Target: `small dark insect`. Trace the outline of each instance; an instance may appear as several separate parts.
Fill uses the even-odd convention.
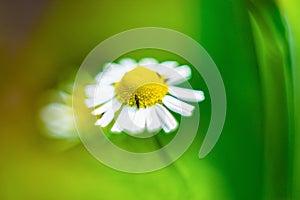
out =
[[[135,93],[135,100],[138,110],[140,108],[139,101],[139,99],[137,95]]]
[[[160,79],[161,77],[161,75],[160,74],[156,72],[156,74],[157,74]]]

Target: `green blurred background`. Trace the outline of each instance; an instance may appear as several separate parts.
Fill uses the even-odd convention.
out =
[[[299,74],[300,56],[299,52],[300,42],[299,10],[300,2],[296,0],[203,0],[185,1],[181,0],[151,1],[122,0],[116,1],[103,0],[99,1],[43,0],[39,1],[29,0],[1,0],[0,5],[0,62],[1,68],[0,131],[1,135],[0,146],[1,150],[0,179],[0,199],[190,199],[219,200],[232,199],[268,199],[273,200],[300,199],[300,128],[299,117],[300,105]],[[78,141],[68,141],[46,137],[39,128],[39,109],[49,100],[44,96],[49,90],[60,87],[71,79],[85,57],[98,43],[119,32],[134,28],[146,26],[155,26],[173,29],[188,35],[202,44],[217,64],[222,75],[226,89],[228,101],[228,111],[224,130],[219,141],[209,156],[201,160],[196,157],[206,130],[201,130],[191,147],[180,159],[170,166],[159,171],[145,174],[129,174],[116,171],[103,165],[90,155]],[[204,122],[209,120],[209,102],[204,102],[201,106]]]

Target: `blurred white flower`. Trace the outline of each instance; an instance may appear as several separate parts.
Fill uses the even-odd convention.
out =
[[[60,101],[56,102],[50,103],[41,109],[40,114],[40,118],[42,119],[43,123],[48,135],[55,138],[70,139],[78,138],[78,137],[73,119],[73,112],[71,98],[72,100],[72,95],[61,91],[58,92],[56,92],[59,96]]]
[[[191,76],[191,72],[190,67],[186,65],[180,66],[174,61],[166,61],[159,64],[157,60],[150,58],[143,59],[139,62],[126,58],[117,63],[109,63],[105,66],[104,71],[99,73],[95,78],[96,84],[86,86],[86,94],[88,97],[85,103],[90,108],[94,108],[92,114],[98,116],[98,118],[94,125],[105,127],[109,125],[120,110],[116,121],[110,131],[118,133],[124,131],[130,134],[140,133],[145,130],[152,131],[163,129],[167,133],[173,131],[178,127],[178,123],[172,114],[166,108],[183,116],[191,116],[195,107],[183,101],[194,102],[199,102],[204,100],[204,95],[202,91],[183,88],[174,86],[182,83],[188,80]]]

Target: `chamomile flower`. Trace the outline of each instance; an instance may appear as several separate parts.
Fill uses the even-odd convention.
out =
[[[147,58],[143,59],[139,62],[126,58],[117,63],[109,63],[105,66],[103,71],[98,74],[95,79],[96,84],[86,86],[85,90],[87,97],[85,102],[88,107],[93,109],[92,114],[98,117],[95,123],[96,126],[106,127],[116,119],[110,131],[118,133],[123,131],[133,135],[145,131],[153,132],[162,129],[167,133],[173,131],[178,127],[178,123],[169,110],[184,116],[191,116],[194,109],[194,106],[185,102],[199,102],[204,100],[204,95],[202,91],[195,90],[178,87],[177,85],[187,81],[191,76],[191,69],[188,65],[178,66],[178,62],[172,61],[167,61],[160,63],[156,60],[151,58]]]
[[[55,138],[74,140],[78,137],[73,119],[72,99],[72,95],[71,94],[61,90],[56,90],[51,93],[51,96],[57,97],[57,101],[53,102],[50,103],[44,106],[40,111],[40,117],[43,123],[44,127],[45,130],[48,136]]]

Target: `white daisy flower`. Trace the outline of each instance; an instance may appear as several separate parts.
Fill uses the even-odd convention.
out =
[[[78,138],[78,137],[73,119],[72,99],[72,95],[68,93],[61,91],[54,91],[52,95],[53,96],[58,97],[59,101],[54,102],[50,103],[42,108],[40,111],[40,116],[47,134],[48,135],[54,138],[68,139],[72,140]]]
[[[116,116],[116,120],[111,129],[112,132],[119,133],[123,131],[130,134],[136,134],[145,131],[153,132],[162,129],[167,133],[173,131],[178,127],[178,123],[169,110],[177,113],[183,116],[191,116],[195,107],[183,101],[194,102],[199,102],[204,100],[204,93],[201,91],[183,88],[175,86],[188,80],[191,76],[191,72],[190,67],[186,65],[178,66],[178,63],[174,61],[166,61],[159,64],[157,60],[150,58],[143,59],[139,62],[126,58],[117,63],[108,63],[104,68],[103,72],[101,72],[95,77],[96,84],[85,86],[87,98],[85,102],[88,107],[93,109],[92,114],[99,117],[94,125],[105,127],[109,125]]]

